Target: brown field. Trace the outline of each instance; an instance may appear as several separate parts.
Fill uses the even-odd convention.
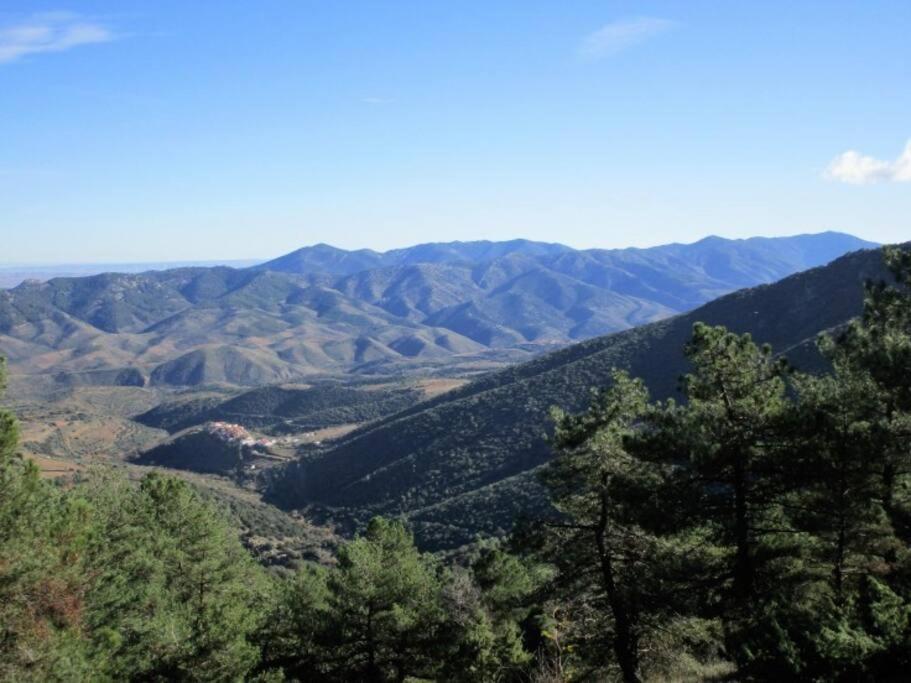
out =
[[[136,476],[141,469],[129,462],[132,457],[172,438],[167,432],[134,422],[131,418],[167,400],[194,399],[218,396],[221,392],[206,390],[188,392],[134,387],[63,387],[50,382],[28,381],[20,375],[13,378],[5,403],[19,418],[21,431],[20,452],[38,463],[42,476],[50,478],[70,476],[87,467],[100,464],[123,467],[129,476]],[[327,442],[343,437],[360,427],[360,423],[347,423],[281,437],[270,450],[276,463],[297,457],[299,446]],[[380,390],[409,386],[421,391],[426,400],[464,385],[467,379],[434,377],[382,383],[368,387]],[[229,490],[244,491],[232,482],[202,477],[212,485]],[[313,385],[298,383],[294,388],[306,388]]]
[[[80,465],[69,461],[49,458],[38,456],[26,456],[38,465],[40,473],[43,478],[55,479],[61,477],[68,477],[83,469]]]
[[[161,401],[161,394],[152,390],[127,387],[106,387],[52,388],[38,383],[28,386],[22,381],[12,383],[5,403],[16,415],[20,423],[20,449],[23,454],[47,465],[47,471],[59,469],[62,462],[76,469],[87,464],[120,462],[139,451],[154,446],[168,436],[166,432],[144,426],[129,419],[133,415],[148,409]]]
[[[166,432],[140,425],[125,418],[67,410],[59,408],[48,414],[21,416],[21,448],[27,455],[52,458],[64,458],[78,462],[119,461],[160,442],[167,436]]]
[[[421,380],[416,384],[424,393],[425,399],[429,399],[465,385],[470,380],[462,378],[429,378],[431,379]]]
[[[306,438],[305,442],[311,443],[319,441],[326,441],[339,438],[353,431],[358,428],[361,424],[343,424],[329,427],[313,432],[311,436]]]

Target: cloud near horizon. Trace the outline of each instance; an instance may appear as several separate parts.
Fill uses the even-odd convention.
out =
[[[630,19],[618,20],[607,24],[585,37],[578,49],[579,57],[589,61],[593,61],[607,57],[644,42],[676,27],[676,22],[665,19],[650,17],[642,17]]]
[[[115,37],[109,29],[101,24],[86,20],[72,13],[56,12],[33,15],[17,23],[0,27],[0,64],[9,64],[31,54],[65,51],[83,45],[111,42]]]
[[[845,152],[836,157],[825,170],[824,177],[828,180],[853,184],[868,184],[880,182],[911,182],[911,140],[909,140],[900,156],[893,161],[886,161],[851,150]]]

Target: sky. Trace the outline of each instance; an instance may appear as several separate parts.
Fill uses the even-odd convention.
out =
[[[0,22],[0,263],[75,263],[268,258],[320,241],[346,248],[388,249],[428,241],[523,238],[605,248],[693,241],[710,234],[739,237],[839,230],[880,242],[911,240],[911,1],[905,0],[599,2],[583,0],[278,0],[199,2],[164,0],[50,3],[1,0]]]

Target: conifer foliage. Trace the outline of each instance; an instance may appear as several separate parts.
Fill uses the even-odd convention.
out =
[[[40,478],[37,466],[17,455],[18,426],[10,412],[0,411],[0,680],[193,681],[589,681],[737,680],[884,681],[906,679],[911,656],[911,251],[887,249],[893,282],[869,285],[863,317],[818,342],[831,366],[817,375],[801,374],[747,336],[698,323],[685,350],[691,370],[681,381],[682,401],[652,402],[643,382],[619,370],[579,415],[554,410],[553,459],[541,471],[555,514],[523,526],[509,541],[479,542],[450,561],[421,551],[403,522],[378,518],[340,549],[333,565],[306,564],[291,571],[273,572],[253,562],[227,516],[183,480],[152,473],[135,482],[100,470],[62,488]]]
[[[549,598],[553,605],[574,605],[568,630],[576,668],[626,680],[731,677],[737,680],[899,680],[911,662],[911,428],[911,254],[888,248],[885,256],[895,276],[892,284],[869,284],[863,318],[818,343],[831,363],[830,371],[814,376],[798,373],[746,336],[697,323],[685,351],[693,370],[681,380],[684,403],[649,403],[640,382],[616,372],[611,389],[598,394],[582,415],[557,414],[556,457],[543,476],[562,518],[547,529],[547,540],[537,551],[558,568]],[[609,646],[612,656],[605,658],[594,642]]]

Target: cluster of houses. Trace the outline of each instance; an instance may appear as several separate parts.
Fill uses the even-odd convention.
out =
[[[227,442],[240,443],[242,446],[267,448],[274,445],[275,441],[270,439],[262,438],[257,439],[245,428],[242,425],[220,421],[207,423],[207,432]]]

